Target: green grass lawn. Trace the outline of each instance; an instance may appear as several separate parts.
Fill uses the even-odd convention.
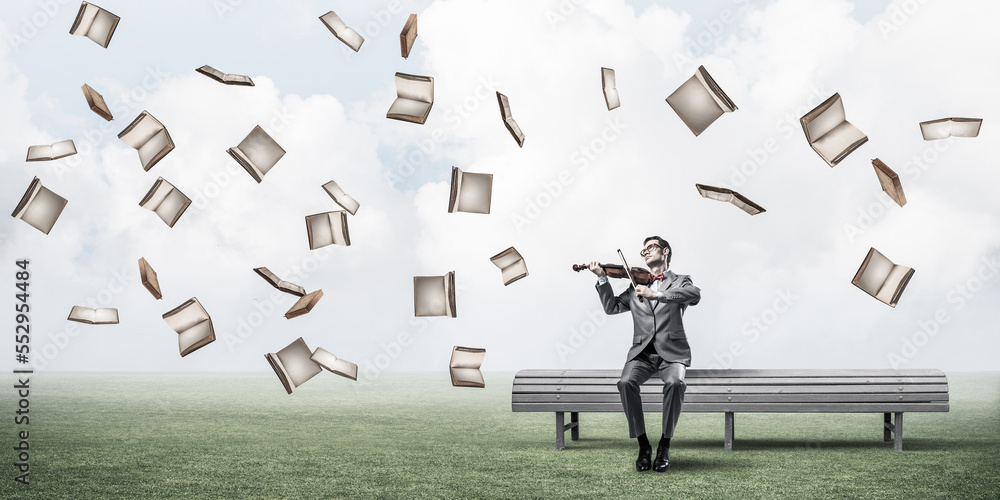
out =
[[[272,374],[42,374],[31,377],[30,414],[30,487],[14,482],[16,396],[10,383],[0,393],[4,423],[0,425],[4,472],[0,480],[0,498],[415,498],[614,498],[778,498],[1000,498],[1000,373],[950,374],[951,412],[905,414],[903,453],[897,453],[882,438],[882,414],[737,414],[734,452],[723,451],[723,414],[683,413],[671,449],[671,470],[665,474],[634,472],[636,445],[629,439],[623,414],[581,413],[581,438],[556,451],[553,413],[513,413],[510,408],[512,373],[486,373],[487,389],[452,388],[447,374],[382,374],[376,381],[354,382],[324,372],[288,396]],[[659,435],[659,414],[649,414],[647,420],[650,436]]]

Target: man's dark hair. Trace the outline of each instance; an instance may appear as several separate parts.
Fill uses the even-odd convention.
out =
[[[661,237],[657,236],[651,236],[646,238],[643,242],[644,248],[649,240],[656,240],[658,244],[662,247],[667,250],[666,259],[666,267],[669,268],[671,257],[672,259],[672,250],[669,244],[666,240]]]

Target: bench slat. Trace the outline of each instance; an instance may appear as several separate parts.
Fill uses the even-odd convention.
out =
[[[948,393],[948,385],[938,384],[902,385],[898,384],[888,385],[872,385],[842,386],[825,385],[813,386],[809,385],[791,386],[703,386],[688,384],[685,394],[706,393],[790,393],[794,394],[811,393],[901,393],[932,392]],[[544,393],[567,393],[592,394],[609,393],[618,394],[617,385],[542,385],[513,385],[513,394]],[[641,388],[641,392],[662,394],[662,385],[644,384]]]
[[[809,403],[805,404],[769,403],[732,404],[726,403],[685,403],[682,408],[682,412],[796,413],[883,413],[919,411],[924,412],[949,412],[949,403],[927,403],[921,404],[904,402],[899,404],[879,403]],[[512,403],[512,411],[517,412],[622,412],[621,401],[613,403]],[[658,412],[663,408],[661,403],[643,403],[643,411]]]
[[[889,377],[901,376],[906,377],[921,377],[925,376],[944,377],[945,373],[938,369],[908,369],[904,370],[882,369],[867,369],[863,370],[851,369],[734,369],[726,370],[700,369],[687,369],[687,377],[814,377],[868,377],[872,376]],[[617,378],[622,373],[620,369],[533,369],[521,370],[516,373],[515,378],[540,377],[592,377],[601,378],[610,377]]]
[[[875,394],[736,394],[732,395],[720,394],[696,394],[686,393],[684,404],[707,402],[757,403],[764,402],[786,403],[799,402],[827,402],[832,403],[871,402],[884,402],[888,403],[903,402],[909,403],[930,402],[948,402],[948,393]],[[619,394],[574,394],[513,394],[512,403],[540,403],[544,402],[559,403],[621,403]],[[662,393],[642,393],[643,403],[662,403]]]
[[[800,377],[773,377],[765,378],[761,377],[745,378],[701,378],[686,376],[685,381],[690,385],[694,384],[701,385],[798,385],[811,384],[850,385],[885,384],[903,383],[916,384],[937,384],[946,383],[946,379],[942,377],[857,377],[853,378],[843,377],[818,377],[814,378]],[[515,378],[514,383],[519,385],[542,384],[608,385],[615,385],[619,379],[619,376],[603,378],[563,378],[559,377],[545,378]],[[646,383],[652,385],[662,385],[663,381],[659,377],[653,376]]]

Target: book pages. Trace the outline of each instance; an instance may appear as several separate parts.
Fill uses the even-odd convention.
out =
[[[305,289],[298,285],[282,280],[276,275],[270,271],[265,267],[259,267],[252,270],[274,287],[283,292],[301,297],[306,295]]]
[[[312,353],[301,336],[299,338],[277,352],[265,354],[265,357],[274,370],[285,388],[287,393],[291,394],[295,389],[322,371],[321,367],[311,359]]]
[[[433,77],[406,74],[397,72],[395,76],[395,84],[397,97],[387,113],[387,118],[424,124],[434,102]]]
[[[401,55],[404,59],[408,57],[417,36],[417,14],[410,14],[400,34]]]
[[[171,229],[191,203],[191,199],[185,195],[160,176],[141,201],[139,205],[144,208],[152,211],[158,215]]]
[[[46,161],[53,160],[77,154],[74,142],[71,139],[57,142],[50,145],[45,145],[29,146],[26,157],[26,161]]]
[[[193,297],[174,309],[163,314],[163,318],[172,329],[178,333],[179,354],[183,357],[215,340],[214,330],[210,316],[197,299]]]
[[[357,381],[358,366],[351,362],[339,358],[319,346],[312,354],[311,359],[313,361],[329,371],[336,374]]]
[[[416,317],[431,316],[443,316],[456,317],[454,275],[454,270],[443,276],[414,276],[414,309]]]
[[[259,184],[263,177],[287,152],[277,144],[258,124],[241,142],[238,146],[226,150]]]
[[[316,214],[305,217],[306,226],[310,249],[312,250],[330,245],[350,246],[350,240],[347,221],[347,211],[333,211],[324,213]]]
[[[485,384],[480,368],[487,350],[480,348],[475,348],[454,346],[449,364],[449,369],[452,380],[453,386],[477,387],[484,388]]]
[[[87,84],[83,84],[82,89],[89,107],[92,111],[107,121],[110,121],[114,118],[102,95],[97,92]]]
[[[602,88],[607,107],[609,111],[614,109],[620,107],[620,100],[618,92],[616,88],[615,73],[613,69],[601,67]]]
[[[905,285],[905,281],[908,281],[910,273],[912,275],[912,269],[905,266],[895,265],[886,276],[883,285],[875,296],[877,299],[894,307],[896,302],[896,298],[900,289],[900,284]]]
[[[119,21],[120,17],[113,14],[107,11],[102,8],[87,2],[82,2],[79,10],[70,30],[70,34],[80,36],[86,36],[103,47],[107,48],[113,35]]]
[[[977,137],[981,127],[982,119],[974,118],[944,118],[919,123],[924,141],[944,139],[951,137]]]
[[[895,307],[899,297],[906,286],[914,271],[912,268],[895,264],[874,248],[871,248],[852,281],[853,284],[875,298],[890,306]]]
[[[332,11],[329,12],[319,17],[325,26],[341,41],[357,53],[364,41],[363,37],[353,29],[346,26],[345,22],[336,14]]]
[[[67,319],[71,321],[97,325],[102,324],[119,324],[119,319],[117,308],[89,308],[81,306],[73,306],[73,307]]]
[[[490,258],[492,263],[501,269],[502,278],[505,286],[528,275],[528,271],[525,263],[522,257],[513,246],[497,254]]]
[[[872,160],[872,163],[883,191],[895,202],[901,207],[906,204],[906,199],[898,175],[882,161],[877,158]]]
[[[731,112],[738,109],[710,76],[703,66],[700,66],[694,75],[687,80],[666,99],[667,102],[675,112],[696,136],[705,131],[709,126],[726,112]]]
[[[354,216],[360,205],[355,199],[345,193],[335,181],[330,181],[322,186],[329,196],[340,206],[352,215]]]
[[[398,98],[391,104],[387,114],[387,118],[395,119],[417,123],[424,123],[432,106],[431,103]]]
[[[737,110],[736,106],[724,91],[720,88],[715,80],[711,76],[703,66],[699,66],[694,75],[702,84],[706,88],[710,91],[710,95],[716,102],[718,106],[726,112],[731,112]]]
[[[846,115],[842,100],[838,92],[805,115],[799,119],[810,146],[827,162],[830,167],[834,167],[849,154],[866,142],[868,138],[862,131],[846,120]]]
[[[428,103],[433,103],[434,99],[434,94],[433,77],[407,74],[397,72],[395,75],[395,85],[398,98]]]
[[[285,315],[286,319],[291,319],[309,313],[323,296],[323,291],[320,289],[300,297],[296,303],[287,311]]]
[[[508,97],[497,91],[496,93],[500,109],[502,119],[506,128],[518,144],[520,148],[523,147],[525,136],[514,119],[511,112]]]
[[[700,184],[695,184],[696,188],[701,195],[706,198],[729,203],[737,207],[751,215],[755,215],[767,211],[762,207],[739,193],[728,189]]]
[[[138,151],[142,167],[147,171],[168,153],[174,149],[174,145],[165,127],[153,116],[144,110],[137,118],[117,135],[121,140]]]
[[[493,174],[463,172],[456,167],[452,167],[452,171],[449,204],[449,213],[459,212],[489,214],[490,212]]]
[[[43,186],[38,178],[34,177],[11,216],[22,220],[45,234],[48,235],[67,203],[66,199],[56,194]]]
[[[255,86],[251,78],[245,75],[227,74],[208,65],[204,65],[196,69],[196,71],[218,82],[229,85],[250,86]]]
[[[162,294],[159,286],[157,274],[144,258],[140,257],[138,262],[141,282],[146,289],[158,300],[162,298]]]

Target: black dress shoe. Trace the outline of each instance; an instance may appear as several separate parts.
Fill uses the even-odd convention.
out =
[[[656,472],[666,472],[669,468],[669,447],[662,446],[658,446],[657,453],[656,457],[653,463],[653,470]]]
[[[635,464],[637,472],[642,472],[650,470],[651,466],[651,458],[652,452],[651,448],[640,448],[639,454]]]

